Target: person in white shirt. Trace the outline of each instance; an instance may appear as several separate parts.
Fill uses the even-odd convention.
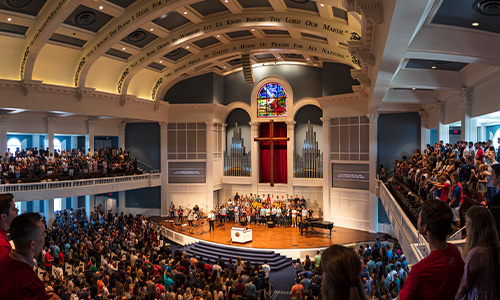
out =
[[[209,229],[210,227],[209,231],[215,231],[214,225],[215,217],[215,213],[214,215],[213,210],[211,210],[207,217],[209,221]]]

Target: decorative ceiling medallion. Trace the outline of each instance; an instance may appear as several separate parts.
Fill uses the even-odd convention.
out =
[[[283,55],[287,56],[286,57],[294,59],[298,59],[303,58],[303,56],[299,54],[293,53],[287,53]]]
[[[128,36],[129,41],[134,42],[139,42],[145,39],[146,38],[146,34],[142,30],[138,30],[133,32]]]
[[[165,57],[174,57],[180,54],[181,52],[180,48],[178,48],[166,54]]]
[[[93,24],[97,19],[97,14],[91,11],[85,11],[80,13],[74,18],[73,22],[78,25],[82,25],[85,26]]]
[[[476,0],[473,5],[474,10],[479,13],[483,15],[490,16],[499,16],[500,14],[500,0]]]
[[[31,0],[6,0],[5,3],[8,7],[15,9],[22,8],[27,6],[33,1]]]

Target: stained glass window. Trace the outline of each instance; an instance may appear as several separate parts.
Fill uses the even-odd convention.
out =
[[[257,95],[258,107],[258,117],[277,117],[286,116],[287,114],[286,106],[287,102],[287,98],[285,89],[279,84],[275,82],[270,82],[261,87]]]

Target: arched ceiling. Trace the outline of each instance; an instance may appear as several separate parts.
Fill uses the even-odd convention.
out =
[[[179,80],[209,72],[214,72],[223,75],[240,70],[242,54],[249,54],[252,64],[293,63],[321,67],[324,62],[340,62],[359,69],[359,61],[348,53],[347,41],[359,39],[361,33],[360,14],[347,12],[340,0],[310,1],[302,0],[66,0],[0,0],[0,43],[5,50],[0,62],[4,67],[0,72],[0,78],[27,81],[40,81],[44,83],[79,88],[90,88],[106,92],[154,100],[160,99],[171,85]]]
[[[444,102],[457,96],[464,87],[473,89],[500,75],[500,19],[500,3],[496,0],[204,0],[0,0],[0,78],[26,83],[39,81],[45,84],[75,88],[84,92],[90,90],[151,100],[160,100],[169,88],[180,80],[210,72],[226,75],[242,69],[242,55],[249,55],[253,64],[272,64],[290,63],[321,67],[324,62],[338,62],[354,67],[350,74],[362,84],[353,88],[358,94],[368,98],[369,112],[414,111],[433,108],[437,101]]]

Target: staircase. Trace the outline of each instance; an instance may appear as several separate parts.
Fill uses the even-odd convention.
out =
[[[202,255],[205,262],[208,258],[213,263],[221,256],[223,260],[228,263],[230,256],[235,264],[236,262],[238,255],[245,264],[249,259],[252,266],[257,262],[259,264],[263,264],[266,258],[271,270],[280,270],[289,266],[292,264],[292,259],[281,255],[273,251],[257,250],[252,250],[247,248],[235,247],[228,247],[216,244],[210,244],[202,242],[197,242],[185,246],[181,248],[181,251],[188,253],[188,257],[192,257],[195,252],[198,259]]]

